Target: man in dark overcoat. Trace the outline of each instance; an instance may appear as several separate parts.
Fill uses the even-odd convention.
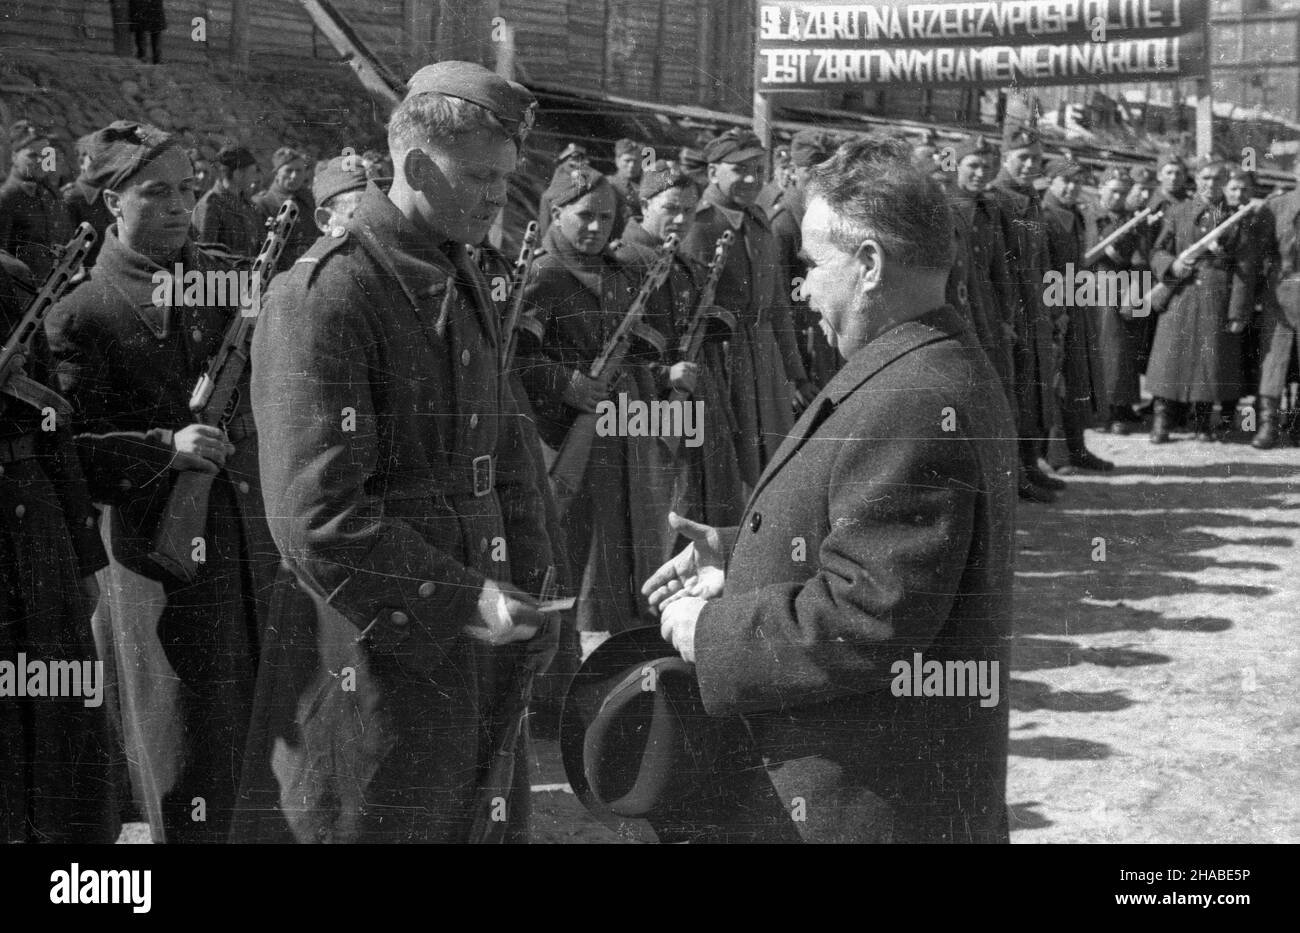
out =
[[[1088,171],[1075,161],[1060,159],[1049,164],[1046,173],[1051,181],[1042,201],[1052,270],[1062,275],[1066,323],[1063,341],[1061,415],[1068,455],[1068,467],[1075,470],[1108,471],[1113,469],[1113,464],[1094,455],[1085,447],[1084,432],[1097,415],[1102,394],[1102,365],[1099,355],[1099,309],[1095,304],[1081,305],[1076,301],[1083,265],[1086,225],[1078,205],[1079,193]]]
[[[108,563],[98,533],[98,517],[90,499],[69,428],[32,405],[0,391],[0,580],[0,659],[15,667],[15,676],[27,678],[28,667],[18,668],[21,654],[28,664],[76,664],[83,696],[14,697],[12,681],[0,701],[0,842],[113,843],[118,833],[118,803],[112,766],[119,757],[110,729],[110,702],[102,667],[94,674],[98,659],[90,621],[99,594],[94,573]],[[24,265],[0,252],[0,340],[7,340],[30,302],[35,284]],[[27,376],[46,381],[43,352],[28,365]]]
[[[1119,302],[1099,304],[1096,308],[1098,351],[1101,373],[1099,406],[1107,418],[1110,433],[1125,434],[1141,420],[1133,408],[1140,402],[1139,357],[1143,352],[1150,315],[1134,315],[1135,302],[1141,297],[1125,289],[1117,293]],[[1134,181],[1124,169],[1112,166],[1102,177],[1095,202],[1085,206],[1083,213],[1086,233],[1085,246],[1090,250],[1130,220],[1126,197]],[[1143,234],[1140,223],[1106,247],[1103,253],[1088,268],[1094,272],[1129,279],[1128,273],[1140,270],[1135,265]]]
[[[237,257],[253,257],[261,246],[264,224],[250,200],[252,186],[260,177],[260,168],[251,152],[244,147],[228,146],[222,148],[216,159],[217,176],[212,187],[200,197],[193,211],[194,239],[200,244],[218,246]]]
[[[84,263],[86,269],[93,267],[107,230],[114,220],[103,201],[98,190],[86,184],[82,176],[94,154],[90,150],[94,134],[89,134],[78,141],[79,164],[79,176],[65,186],[60,193],[69,231],[74,230],[83,222],[90,224],[96,235]]]
[[[156,840],[171,842],[222,842],[226,840],[251,706],[259,631],[279,561],[266,526],[258,476],[256,442],[246,386],[223,429],[198,423],[188,405],[193,388],[241,307],[239,297],[172,286],[175,277],[205,282],[229,266],[197,249],[187,236],[193,201],[191,163],[177,139],[151,126],[121,120],[96,133],[98,154],[86,175],[116,218],[89,279],[55,306],[45,323],[61,387],[76,408],[74,426],[92,496],[108,506],[111,563],[108,578],[129,754],[146,763],[142,794]],[[213,473],[204,534],[194,543],[203,556],[194,581],[142,585],[136,571],[151,572],[142,560],[180,472]],[[169,696],[173,673],[180,683]]]
[[[727,355],[731,400],[739,438],[738,452],[743,480],[751,487],[794,421],[792,404],[805,405],[816,393],[798,352],[798,339],[790,308],[790,283],[782,281],[778,247],[765,216],[754,204],[762,185],[765,152],[756,136],[747,130],[732,129],[711,141],[705,149],[709,181],[682,245],[683,253],[705,264],[711,259],[718,238],[725,229],[732,229],[737,240],[729,253],[716,296],[716,303],[737,316],[737,329],[730,342]]]
[[[989,188],[1004,224],[1003,237],[1007,250],[1007,266],[1016,296],[1015,325],[1015,377],[1018,400],[1017,416],[1020,438],[1021,476],[1017,492],[1024,501],[1051,502],[1066,484],[1043,471],[1039,462],[1045,452],[1047,436],[1058,415],[1053,387],[1060,368],[1058,348],[1064,331],[1064,317],[1052,314],[1043,304],[1044,274],[1052,267],[1047,244],[1046,226],[1034,181],[1041,172],[1042,146],[1036,130],[1008,125],[1004,132],[1001,169]]]
[[[464,842],[478,819],[507,822],[512,839],[526,833],[529,782],[522,740],[502,750],[512,773],[494,776],[497,707],[518,655],[508,646],[534,638],[544,620],[534,599],[553,563],[531,456],[523,445],[514,398],[499,366],[500,334],[490,291],[467,246],[482,242],[505,197],[536,104],[526,89],[471,63],[445,61],[417,71],[388,125],[395,177],[387,195],[371,182],[352,216],[320,239],[271,289],[253,340],[253,394],[269,520],[276,545],[314,606],[304,613],[298,603],[275,615],[268,631],[235,838],[333,842]]]
[[[811,174],[803,246],[813,263],[803,289],[847,362],[801,417],[765,471],[738,527],[722,529],[677,520],[693,543],[644,585],[660,612],[662,633],[696,668],[704,705],[711,716],[744,715],[774,785],[805,842],[1006,842],[1008,835],[1005,795],[1016,463],[1014,427],[997,375],[965,322],[942,300],[952,251],[946,196],[927,174],[912,167],[907,143],[869,140],[847,144]],[[917,691],[911,670],[941,668],[984,671],[982,697],[956,684]]]
[[[1241,343],[1255,293],[1252,269],[1237,262],[1241,227],[1226,231],[1212,248],[1189,268],[1177,257],[1226,219],[1229,213],[1221,194],[1228,172],[1224,162],[1209,162],[1196,171],[1196,195],[1167,209],[1153,249],[1153,274],[1181,284],[1158,319],[1148,373],[1148,388],[1155,400],[1151,439],[1154,444],[1169,441],[1173,405],[1191,405],[1193,425],[1198,441],[1212,442],[1221,434],[1224,409],[1215,413],[1215,405],[1225,403],[1229,414],[1242,392]]]
[[[1286,388],[1289,368],[1300,346],[1300,187],[1269,201],[1269,205],[1274,224],[1274,236],[1277,252],[1275,266],[1270,277],[1272,292],[1264,297],[1261,330],[1263,357],[1260,368],[1258,430],[1251,444],[1260,449],[1270,449],[1283,438],[1280,422],[1281,401]],[[1293,412],[1291,424],[1285,434],[1292,443],[1300,443],[1300,421]]]

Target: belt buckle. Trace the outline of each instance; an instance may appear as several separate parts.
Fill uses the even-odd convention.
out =
[[[492,454],[486,454],[475,458],[472,462],[473,470],[473,493],[475,497],[482,497],[491,493],[494,488],[494,462]]]

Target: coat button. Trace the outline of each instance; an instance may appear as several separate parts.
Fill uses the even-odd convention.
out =
[[[487,538],[483,537],[480,542],[480,550],[485,551],[489,548],[489,542]]]
[[[238,484],[238,488],[239,492],[247,494],[250,490],[250,484],[246,481],[240,481]]]
[[[96,519],[92,516],[87,516],[84,520],[84,524],[87,529],[93,529],[96,525]]]
[[[404,627],[408,625],[410,620],[408,615],[406,613],[399,611],[394,611],[390,616],[390,620],[393,625],[399,627]]]
[[[461,361],[463,366],[469,366],[471,358],[471,352],[467,349],[463,349],[461,355]]]
[[[427,598],[431,597],[436,590],[436,585],[432,582],[426,582],[420,585],[417,592],[420,597]]]
[[[0,476],[4,476],[4,467],[1,463],[0,466]]]
[[[476,412],[475,414],[472,414],[469,422],[469,426],[471,430],[476,428],[478,424],[479,418]]]
[[[750,529],[752,533],[757,533],[760,527],[762,520],[761,513],[756,512],[752,514],[750,524]]]
[[[203,338],[203,334],[201,330],[197,327],[192,330],[192,339],[196,342],[201,342]]]
[[[26,512],[26,507],[22,504],[18,504],[15,509],[15,515],[20,519],[24,517]]]

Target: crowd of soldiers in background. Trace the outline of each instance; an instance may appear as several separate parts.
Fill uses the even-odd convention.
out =
[[[614,145],[614,174],[597,172],[583,143],[564,145],[538,210],[541,244],[524,292],[526,317],[512,380],[551,457],[580,413],[595,413],[610,399],[695,398],[704,402],[703,444],[666,451],[656,437],[595,437],[582,487],[560,521],[568,584],[578,597],[572,643],[555,664],[572,670],[579,652],[608,632],[653,621],[638,586],[679,544],[666,516],[673,511],[720,527],[735,524],[759,475],[800,412],[833,380],[841,364],[832,338],[803,299],[802,190],[808,170],[831,156],[846,137],[831,131],[802,130],[779,155],[769,178],[769,155],[752,132],[732,129],[669,160],[644,161],[645,145],[625,138]],[[1203,443],[1227,438],[1241,399],[1255,396],[1253,446],[1263,449],[1300,439],[1300,421],[1282,422],[1300,315],[1296,299],[1298,192],[1271,201],[1221,236],[1205,256],[1190,266],[1180,255],[1260,193],[1253,173],[1214,159],[1190,168],[1176,153],[1149,167],[1106,169],[1086,204],[1091,172],[1069,157],[1048,158],[1033,128],[1008,126],[1000,152],[979,134],[954,144],[920,143],[914,155],[948,191],[956,249],[947,298],[966,318],[997,372],[1020,427],[1020,498],[1050,504],[1066,486],[1062,474],[1114,469],[1084,446],[1086,428],[1126,434],[1151,417],[1150,441],[1164,444],[1184,422]],[[320,163],[288,146],[273,153],[271,182],[260,190],[259,162],[247,148],[227,146],[210,165],[192,150],[194,206],[191,239],[219,262],[238,263],[257,255],[268,220],[291,198],[302,216],[278,262],[291,267],[320,236],[342,236],[363,189],[392,180],[387,156],[376,151]],[[13,129],[13,170],[0,191],[0,255],[8,280],[40,282],[52,269],[70,230],[84,220],[97,232],[96,254],[114,220],[94,183],[95,138],[81,141],[80,176],[56,192],[42,164],[49,138],[26,123]],[[1102,305],[1051,300],[1045,283],[1053,271],[1069,278],[1087,270],[1144,272],[1179,286],[1162,315],[1145,315],[1131,292]],[[621,320],[668,241],[676,245],[671,272],[646,315],[651,329],[621,369],[598,377],[587,370]],[[105,423],[140,400],[122,386],[97,386]],[[683,339],[701,313],[709,317],[708,338],[693,356],[682,353]],[[512,259],[477,243],[485,273],[509,276]],[[25,424],[11,427],[0,460],[26,457],[15,439],[35,431]],[[209,787],[223,757],[210,749],[197,756]],[[1143,211],[1142,218],[1088,262],[1087,252]],[[173,839],[214,839],[224,827],[187,837],[175,813]],[[200,676],[228,680],[237,666],[225,662]],[[1063,436],[1065,455],[1049,463],[1049,439]],[[243,733],[237,723],[222,733],[225,745],[239,745]],[[256,638],[249,638],[244,670],[256,667]],[[184,425],[184,398],[175,399],[176,424]],[[93,281],[97,255],[85,262]],[[715,267],[727,232],[725,260]]]

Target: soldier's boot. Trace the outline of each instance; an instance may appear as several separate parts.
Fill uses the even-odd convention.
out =
[[[1251,442],[1251,446],[1257,449],[1266,450],[1278,446],[1280,439],[1279,431],[1280,403],[1280,397],[1259,396],[1259,405],[1257,430]]]
[[[1151,443],[1156,444],[1168,443],[1170,439],[1171,418],[1168,400],[1158,397],[1153,399],[1152,406],[1152,425],[1150,437]]]
[[[1085,421],[1079,411],[1067,410],[1062,413],[1063,426],[1068,452],[1068,465],[1077,470],[1108,472],[1114,469],[1114,464],[1095,455],[1086,448],[1084,439]]]
[[[1067,484],[1058,478],[1050,475],[1039,467],[1037,443],[1034,439],[1026,438],[1020,438],[1019,443],[1021,466],[1021,475],[1022,485],[1026,483],[1052,493],[1063,491],[1067,488]]]

